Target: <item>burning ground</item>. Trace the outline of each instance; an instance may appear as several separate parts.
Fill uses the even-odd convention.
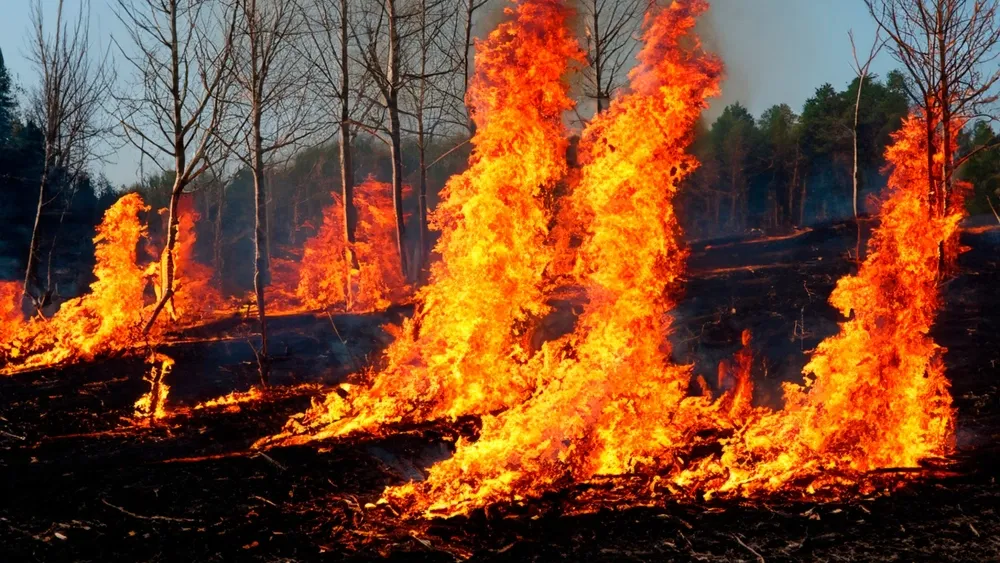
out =
[[[275,297],[287,313],[272,320],[271,357],[261,360],[239,315],[178,322],[188,309],[218,301],[206,286],[181,284],[166,312],[173,325],[147,322],[140,338],[134,320],[146,314],[143,295],[159,264],[144,265],[134,249],[145,234],[138,195],[127,195],[109,211],[96,239],[97,279],[90,295],[64,305],[52,318],[23,320],[4,309],[5,392],[11,513],[2,517],[19,555],[117,556],[205,558],[239,550],[264,558],[331,556],[533,558],[826,558],[888,555],[954,557],[995,553],[996,515],[984,508],[992,499],[997,392],[992,382],[997,230],[968,230],[960,242],[961,201],[928,196],[927,186],[947,168],[931,117],[912,113],[886,153],[891,175],[874,222],[820,228],[774,239],[684,244],[673,204],[682,180],[700,165],[689,152],[698,118],[718,89],[723,63],[702,49],[694,25],[708,4],[695,0],[650,8],[630,86],[585,128],[579,146],[579,167],[569,168],[563,113],[572,107],[564,75],[581,55],[567,30],[571,14],[556,0],[524,0],[479,47],[470,98],[477,127],[469,169],[449,182],[435,217],[440,258],[410,307],[387,307],[409,293],[373,256],[384,256],[392,247],[385,215],[366,214],[366,242],[349,249],[333,243],[343,223],[333,205],[296,274],[277,280]],[[303,309],[356,304],[383,312],[350,316],[302,313]],[[183,248],[162,258],[203,281]],[[371,182],[358,191],[375,211],[388,191]],[[352,255],[375,267],[367,272],[348,263]],[[135,359],[140,344],[150,349],[146,363]],[[255,367],[265,387],[253,387]]]
[[[332,317],[348,346],[341,344],[328,318],[303,315],[275,320],[276,349],[286,353],[275,365],[275,386],[288,391],[235,408],[189,410],[148,428],[132,426],[133,401],[146,390],[144,361],[119,359],[1,379],[0,457],[4,502],[0,504],[0,541],[8,560],[284,559],[367,559],[446,561],[472,554],[481,560],[759,560],[748,547],[768,561],[867,559],[985,560],[996,555],[1000,521],[994,511],[1000,492],[996,481],[1000,411],[994,364],[997,354],[1000,233],[990,231],[962,235],[972,249],[961,257],[962,274],[943,288],[943,307],[930,336],[948,349],[944,359],[956,404],[957,452],[947,460],[922,469],[884,473],[885,487],[839,501],[822,496],[780,495],[757,501],[648,498],[639,502],[627,494],[627,480],[581,484],[528,503],[499,503],[488,510],[445,520],[403,520],[390,506],[377,504],[386,486],[403,484],[452,452],[456,437],[476,435],[474,420],[413,427],[387,438],[273,449],[263,454],[249,450],[250,444],[279,427],[321,392],[304,384],[345,378],[353,357],[359,360],[385,346],[388,337],[379,326],[407,312]],[[695,362],[695,372],[714,379],[718,361],[737,352],[743,328],[754,330],[754,380],[764,401],[777,402],[781,380],[794,380],[818,342],[836,332],[839,315],[826,301],[837,279],[852,270],[853,225],[840,225],[773,242],[737,241],[693,246],[686,295],[676,306],[673,342],[677,360]],[[206,329],[188,332],[188,341],[163,350],[175,358],[170,397],[178,411],[235,389],[246,390],[256,381],[256,366],[238,325],[211,328],[233,334],[232,340],[202,342]],[[902,475],[918,478],[888,495]]]

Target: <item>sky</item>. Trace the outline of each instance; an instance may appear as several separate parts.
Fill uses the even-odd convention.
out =
[[[787,103],[797,112],[818,86],[828,82],[841,89],[854,77],[848,30],[853,29],[861,50],[866,50],[875,36],[875,27],[862,0],[714,0],[705,25],[712,35],[706,38],[707,46],[721,54],[726,64],[726,78],[721,99],[714,103],[710,115],[717,115],[726,104],[739,101],[758,117],[766,108],[778,103]],[[31,33],[30,6],[36,0],[0,0],[0,46],[7,66],[17,82],[27,89],[34,85],[34,70],[26,56]],[[123,30],[112,9],[114,0],[91,0],[91,39],[105,47],[110,46],[112,36],[121,38]],[[139,161],[136,150],[124,149],[99,166],[114,185],[133,183],[139,171]],[[896,66],[888,53],[883,52],[873,66],[873,72],[883,75]],[[53,22],[58,0],[41,0],[46,17]],[[79,10],[85,0],[65,0],[68,9]]]

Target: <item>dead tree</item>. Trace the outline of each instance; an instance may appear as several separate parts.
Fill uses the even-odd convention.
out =
[[[866,58],[863,62],[859,58],[853,32],[848,32],[852,48],[854,69],[858,79],[858,89],[856,94],[853,129],[853,214],[856,222],[858,218],[859,169],[858,162],[858,128],[863,87],[869,73],[871,65],[884,45],[878,31]]]
[[[402,131],[402,125],[400,117],[400,94],[404,86],[403,66],[401,48],[403,36],[400,28],[412,18],[414,12],[400,13],[401,0],[380,0],[367,4],[354,36],[365,72],[375,85],[379,94],[377,100],[388,122],[384,128],[388,131],[391,161],[393,201],[396,227],[396,238],[401,270],[404,276],[409,276],[405,240],[405,225],[403,212]]]
[[[233,82],[237,90],[230,102],[236,110],[237,122],[232,137],[239,140],[232,147],[235,153],[251,171],[254,183],[255,226],[254,231],[254,289],[261,333],[261,349],[257,352],[261,384],[267,385],[269,377],[269,362],[265,300],[265,289],[270,281],[267,203],[267,170],[281,154],[288,154],[302,141],[316,134],[321,125],[312,106],[309,93],[311,65],[301,59],[302,42],[307,31],[305,13],[297,3],[286,0],[233,0],[229,5],[237,24],[234,46]]]
[[[472,52],[474,44],[474,39],[473,31],[477,13],[489,4],[490,0],[462,0],[460,16],[454,20],[456,28],[452,35],[454,41],[452,50],[456,65],[459,70],[461,85],[453,99],[457,102],[456,107],[462,109],[465,117],[464,122],[470,138],[475,134],[476,126],[466,105],[466,99],[472,72]]]
[[[650,0],[580,0],[580,16],[583,22],[586,41],[586,57],[587,65],[584,70],[584,95],[595,101],[597,114],[607,108],[613,93],[625,83],[628,69],[631,67],[638,44],[635,35],[640,31],[643,15]]]
[[[355,242],[358,215],[354,202],[354,176],[352,151],[354,111],[351,87],[351,75],[354,71],[350,56],[350,13],[348,0],[339,0],[335,10],[333,4],[326,0],[315,0],[308,17],[310,48],[306,52],[315,71],[314,84],[319,98],[328,103],[336,104],[336,109],[327,112],[336,116],[334,120],[338,133],[339,164],[342,190],[342,200],[345,231],[344,235],[349,255],[345,257],[353,267],[357,267],[356,257],[350,249]]]
[[[452,16],[448,11],[453,7],[450,3],[440,0],[418,0],[416,4],[415,28],[412,44],[416,52],[413,57],[415,62],[413,71],[407,73],[405,82],[413,110],[412,117],[415,127],[416,144],[418,152],[418,212],[419,246],[417,270],[424,268],[430,251],[427,198],[427,176],[428,168],[427,149],[435,134],[437,128],[445,123],[447,80],[456,70],[453,61],[449,59],[447,39],[448,24]]]
[[[59,0],[54,31],[45,25],[40,0],[35,0],[31,9],[33,36],[29,46],[29,57],[39,73],[39,85],[33,94],[32,109],[36,120],[42,125],[43,141],[43,163],[37,204],[22,290],[24,295],[32,300],[39,311],[48,303],[52,293],[51,270],[45,288],[36,295],[31,287],[36,275],[38,259],[41,217],[46,203],[46,196],[56,174],[60,174],[67,185],[73,185],[95,156],[94,143],[107,131],[100,120],[101,104],[114,78],[105,57],[93,58],[89,35],[89,2],[83,3],[74,21],[65,20],[63,0]]]
[[[1000,0],[865,0],[870,13],[882,31],[887,34],[889,47],[894,57],[903,65],[909,76],[908,93],[925,118],[927,130],[926,164],[928,172],[928,192],[932,213],[939,215],[945,214],[951,202],[956,170],[972,156],[996,144],[980,147],[957,159],[953,139],[954,132],[972,118],[997,116],[992,106],[998,99],[997,83],[1000,77],[997,59],[1000,54],[1000,22],[998,18]],[[944,156],[940,173],[935,169],[934,158],[938,152]]]
[[[133,67],[135,83],[117,96],[120,121],[127,140],[160,169],[174,174],[169,203],[165,245],[161,257],[157,304],[143,328],[148,334],[164,307],[174,317],[172,302],[175,290],[174,249],[177,241],[179,200],[185,189],[223,157],[222,145],[217,142],[216,133],[223,121],[225,106],[221,101],[225,96],[235,21],[221,17],[208,0],[117,0],[117,15],[127,29],[133,48],[129,49],[119,44],[122,57]]]

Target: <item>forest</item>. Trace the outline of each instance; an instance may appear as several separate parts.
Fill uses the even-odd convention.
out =
[[[822,83],[800,109],[778,103],[755,117],[740,102],[725,107],[713,121],[699,120],[693,150],[702,165],[685,183],[677,204],[686,236],[692,240],[757,233],[772,234],[851,218],[853,206],[855,131],[857,136],[859,214],[871,214],[886,183],[884,152],[908,111],[907,77],[896,70],[883,77],[869,75],[840,86]],[[131,184],[114,186],[99,174],[101,157],[93,147],[120,147],[131,137],[120,115],[101,115],[111,104],[89,98],[84,135],[66,130],[46,134],[46,108],[38,99],[48,85],[14,83],[0,55],[0,182],[5,198],[0,214],[0,273],[11,280],[26,269],[34,231],[39,258],[32,268],[33,283],[55,303],[79,294],[87,286],[92,247],[88,242],[105,209],[124,193],[139,192],[150,207],[151,237],[162,240],[172,193],[176,187],[177,170],[157,164],[151,159],[168,156],[143,153],[146,173]],[[421,200],[431,213],[448,178],[465,169],[473,127],[463,100],[474,42],[473,19],[494,8],[486,2],[468,4],[463,12],[447,11],[441,1],[404,15],[407,26],[428,36],[407,35],[405,83],[398,84],[401,125],[394,136],[386,108],[377,105],[372,88],[382,70],[379,60],[366,60],[359,37],[347,38],[347,65],[360,87],[350,86],[349,111],[366,114],[350,121],[348,136],[351,187],[369,178],[391,183],[394,172],[393,138],[397,136],[400,183],[419,188],[402,191],[402,224],[411,280],[419,278],[433,244],[419,254],[420,241],[435,237],[421,217]],[[322,210],[343,192],[339,126],[318,89],[334,87],[335,73],[328,60],[314,72],[280,77],[322,101],[311,106],[309,115],[294,115],[308,131],[264,166],[268,188],[265,203],[267,245],[280,257],[291,257],[322,223]],[[212,265],[220,287],[230,294],[245,291],[253,286],[255,197],[254,176],[249,160],[216,142],[217,157],[182,190],[192,196],[200,221],[196,224],[199,259]],[[642,21],[638,2],[624,2],[599,16],[615,22],[614,33],[589,43],[582,80],[575,88],[577,128],[586,122],[580,111],[596,113],[627,76],[626,56],[601,55],[601,49],[620,45],[630,56],[635,47],[626,43]],[[966,201],[970,214],[988,214],[1000,198],[1000,155],[986,150],[965,163],[957,174],[974,187]],[[294,24],[309,28],[297,48],[322,48],[340,14],[325,8]],[[960,154],[994,142],[995,132],[988,120],[966,124],[959,137]],[[108,82],[101,53],[87,51],[88,36],[76,27],[81,50],[73,61],[92,79]],[[45,146],[72,142],[86,145],[73,157],[59,156]],[[378,32],[358,26],[349,32],[378,45]],[[99,94],[109,99],[137,97],[112,91],[110,83],[101,85]],[[51,47],[52,36],[36,36],[38,54]],[[443,37],[461,29],[467,29],[465,36]],[[408,66],[422,63],[422,75]],[[43,194],[37,191],[44,171]]]

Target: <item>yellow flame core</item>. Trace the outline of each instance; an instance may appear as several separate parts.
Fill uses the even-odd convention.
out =
[[[96,279],[87,295],[64,303],[51,319],[35,318],[17,323],[10,338],[0,342],[0,357],[17,360],[2,369],[38,367],[57,364],[72,359],[87,360],[99,355],[129,348],[137,339],[142,327],[143,295],[146,282],[144,271],[136,263],[137,245],[145,235],[145,226],[139,221],[139,213],[147,209],[139,194],[126,194],[107,210],[94,238],[96,263],[94,273]]]
[[[675,304],[677,282],[684,270],[686,253],[679,244],[679,227],[671,204],[680,181],[697,167],[697,161],[685,152],[693,139],[694,125],[709,97],[717,93],[722,63],[703,53],[692,31],[696,18],[708,5],[697,2],[677,3],[649,15],[639,67],[632,74],[632,92],[615,100],[607,111],[597,116],[584,133],[580,152],[584,155],[582,177],[572,197],[588,225],[576,270],[587,291],[589,303],[568,341],[575,353],[543,367],[546,384],[528,400],[499,415],[485,417],[480,438],[474,443],[460,440],[454,457],[433,467],[426,482],[390,489],[387,494],[419,512],[456,514],[503,499],[531,496],[602,474],[618,474],[665,462],[670,447],[680,442],[686,428],[673,419],[685,395],[690,374],[689,368],[670,364],[666,338],[670,321],[666,314]]]

